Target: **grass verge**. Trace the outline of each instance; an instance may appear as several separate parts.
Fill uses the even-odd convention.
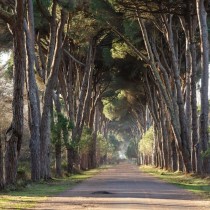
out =
[[[151,174],[169,183],[171,183],[177,185],[177,186],[190,191],[200,196],[205,199],[210,199],[210,177],[206,177],[204,178],[197,176],[194,174],[185,174],[181,172],[170,172],[162,169],[156,168],[152,166],[142,166],[140,167],[141,171]]]
[[[100,172],[100,171],[105,168],[98,168],[100,169],[95,169],[83,172],[82,173],[73,175],[69,177],[54,179],[47,181],[37,183],[33,183],[27,184],[24,188],[20,189],[13,189],[7,190],[0,192],[0,209],[33,209],[33,208],[38,202],[42,202],[48,198],[46,197],[52,196],[64,191],[89,178],[90,178]]]

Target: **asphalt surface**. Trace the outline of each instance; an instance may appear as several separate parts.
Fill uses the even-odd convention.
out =
[[[140,171],[137,166],[127,163],[122,163],[112,168],[110,168],[91,178],[79,184],[73,188],[55,197],[51,197],[46,201],[37,205],[36,209],[43,210],[73,210],[71,209],[80,210],[84,209],[87,210],[115,210],[119,209],[128,210],[161,210],[166,209],[171,210],[195,210],[210,209],[210,201],[204,200],[200,200],[199,198],[187,191],[170,184],[168,184]]]

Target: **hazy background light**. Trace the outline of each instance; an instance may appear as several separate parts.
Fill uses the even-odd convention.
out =
[[[1,53],[0,56],[0,63],[1,65],[5,65],[8,61],[10,57],[11,53],[12,52],[8,52],[4,53]]]

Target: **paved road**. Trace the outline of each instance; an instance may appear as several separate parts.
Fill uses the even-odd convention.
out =
[[[137,166],[126,163],[122,163],[114,167],[106,170],[92,178],[83,182],[80,184],[56,197],[51,197],[45,202],[37,206],[37,209],[42,210],[84,210],[115,210],[119,209],[124,210],[161,210],[165,209],[187,210],[195,210],[210,209],[210,201],[202,201],[200,200],[190,193],[170,184],[167,184],[147,174],[140,172]]]

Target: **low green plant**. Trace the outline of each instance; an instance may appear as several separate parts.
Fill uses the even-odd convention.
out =
[[[208,143],[208,147],[206,151],[201,151],[201,157],[203,158],[210,157],[210,140]]]

